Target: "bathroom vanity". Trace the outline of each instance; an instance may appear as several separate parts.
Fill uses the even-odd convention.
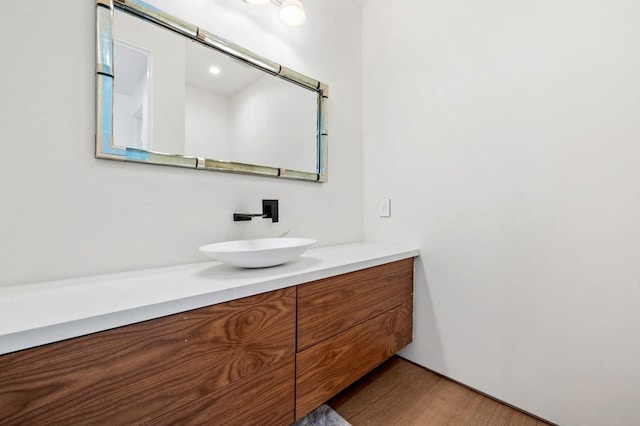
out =
[[[55,324],[40,324],[40,331],[52,330],[54,335],[63,335],[65,328],[79,335],[64,340],[6,353],[10,345],[36,346],[41,344],[38,328],[0,335],[0,387],[1,424],[95,423],[128,424],[168,424],[179,423],[222,424],[289,424],[307,414],[409,343],[412,338],[413,261],[418,251],[362,243],[353,245],[311,250],[303,257],[282,267],[265,270],[241,270],[213,262],[180,269],[187,283],[184,296],[195,288],[192,273],[211,282],[210,292],[182,298],[192,304],[207,305],[182,311],[181,304],[171,300],[151,307],[157,313],[168,307],[181,311],[103,330],[93,330],[101,318],[112,324],[135,316],[136,308],[93,317]],[[42,291],[58,287],[60,293],[80,291],[75,279],[72,285],[54,284],[40,285]],[[162,272],[136,275],[137,286],[154,285],[146,280]],[[239,294],[244,290],[255,294],[235,298],[222,287],[225,281]],[[88,279],[87,286],[97,288],[96,282],[114,282],[113,276]],[[18,304],[25,302],[14,293],[1,289]],[[229,298],[219,303],[205,304],[215,296]],[[149,306],[139,306],[145,315],[150,315]],[[176,271],[168,267],[161,276]],[[104,295],[105,305],[114,297]],[[25,291],[37,293],[38,286]],[[248,281],[241,287],[236,280]],[[118,282],[131,278],[124,275]]]

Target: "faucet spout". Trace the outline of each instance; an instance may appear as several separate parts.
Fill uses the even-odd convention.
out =
[[[239,213],[234,213],[233,216],[233,221],[248,221],[252,220],[253,217],[264,217],[264,215],[263,214],[259,214]]]

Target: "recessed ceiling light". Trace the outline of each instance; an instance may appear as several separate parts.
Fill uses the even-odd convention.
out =
[[[221,71],[219,67],[215,66],[211,66],[209,69],[209,72],[214,75],[217,75],[221,73]]]

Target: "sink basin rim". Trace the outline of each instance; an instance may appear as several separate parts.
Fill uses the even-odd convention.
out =
[[[204,245],[198,249],[210,258],[232,265],[247,268],[259,268],[275,266],[285,263],[298,257],[306,251],[308,247],[316,243],[316,239],[287,237],[288,238],[269,238],[246,240],[238,240],[215,243]]]

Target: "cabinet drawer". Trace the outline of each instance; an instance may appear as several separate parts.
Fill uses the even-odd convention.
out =
[[[412,258],[309,283],[298,286],[298,319],[297,350],[300,351],[354,326],[370,318],[412,299],[413,279],[413,260]]]
[[[342,333],[296,354],[296,419],[299,419],[358,379],[412,341],[412,302],[406,302]]]
[[[293,422],[294,394],[293,379],[295,375],[294,370],[294,361],[292,357],[291,361],[262,375],[257,375],[250,380],[243,380],[236,382],[229,386],[218,390],[192,403],[154,419],[144,425],[223,425],[227,426],[234,425],[242,426],[253,425],[288,426]]]
[[[289,288],[136,324],[6,355],[0,357],[0,424],[101,424],[107,420],[111,424],[141,424],[207,397],[231,391],[239,385],[283,368],[291,373],[286,385],[283,381],[286,375],[280,374],[279,390],[289,387],[292,396],[295,328],[295,288]],[[289,421],[293,421],[293,401],[283,401],[284,406],[259,408],[277,412],[278,419],[289,411]],[[237,399],[243,394],[234,394]]]

